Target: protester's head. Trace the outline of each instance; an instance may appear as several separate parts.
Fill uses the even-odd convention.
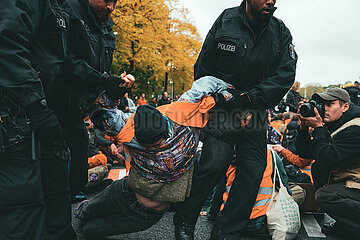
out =
[[[297,92],[300,88],[300,82],[295,81],[292,87],[291,86],[291,90]]]
[[[166,92],[163,93],[163,98],[166,99],[168,98],[168,93]]]
[[[142,93],[141,96],[142,99],[145,99],[145,93]]]
[[[142,105],[137,108],[134,118],[135,136],[140,144],[147,148],[154,148],[161,145],[169,136],[168,129],[168,124],[165,118],[156,108],[149,105]]]
[[[96,17],[99,22],[106,22],[110,20],[111,14],[115,8],[117,3],[117,0],[88,0],[90,5],[93,9]]]
[[[329,123],[337,121],[349,108],[350,101],[350,97],[347,91],[343,89],[336,87],[326,88],[325,92],[321,93],[315,93],[312,97],[314,100],[323,102],[325,109],[324,121],[325,123]]]
[[[281,113],[279,113],[274,116],[274,120],[281,121],[283,120],[283,114]]]
[[[124,95],[125,98],[128,98],[128,94],[127,91]]]
[[[248,17],[252,20],[256,22],[262,21],[266,19],[267,17],[271,15],[274,10],[274,5],[275,7],[276,0],[246,0],[246,12]]]
[[[292,116],[290,115],[293,115],[288,112],[287,112],[283,114],[284,118],[284,120],[291,119]]]

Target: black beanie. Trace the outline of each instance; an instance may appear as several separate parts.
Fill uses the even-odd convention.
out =
[[[162,138],[167,139],[168,127],[167,121],[165,118],[156,108],[149,105],[142,105],[137,108],[134,118],[135,137],[140,143],[149,144],[153,143],[157,141]]]

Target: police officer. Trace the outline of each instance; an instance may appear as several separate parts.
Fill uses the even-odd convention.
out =
[[[282,21],[273,16],[276,0],[244,0],[240,6],[225,10],[214,23],[207,36],[195,66],[195,80],[207,75],[218,77],[233,85],[236,90],[228,89],[232,94],[227,101],[217,97],[217,105],[212,113],[205,133],[202,155],[199,163],[195,168],[190,196],[184,203],[179,204],[174,218],[175,232],[176,239],[194,239],[194,227],[203,203],[207,195],[225,173],[232,158],[232,151],[235,145],[237,159],[236,163],[237,169],[235,179],[226,205],[223,211],[218,215],[217,222],[220,226],[221,232],[213,233],[222,239],[239,239],[240,231],[248,221],[258,190],[266,164],[266,109],[277,105],[292,85],[294,81],[297,58],[292,41],[292,36]],[[246,128],[240,128],[238,113],[247,112],[243,117],[253,116]]]
[[[69,156],[58,120],[51,108],[47,105],[46,97],[58,79],[59,74],[66,56],[68,20],[68,16],[62,8],[63,0],[24,0],[20,1],[4,0],[0,2],[0,123],[1,127],[0,180],[0,239],[75,239],[76,236],[71,228],[71,209],[68,182],[68,164]]]
[[[55,91],[51,92],[49,101],[59,119],[61,124],[64,129],[66,140],[71,152],[70,175],[70,182],[71,194],[73,198],[85,186],[87,179],[88,136],[83,120],[84,114],[88,112],[88,108],[102,89],[106,89],[109,96],[120,99],[131,85],[134,79],[131,75],[125,75],[121,78],[109,75],[115,48],[115,38],[112,27],[114,23],[110,16],[116,5],[117,0],[68,0],[65,5],[65,9],[70,16],[69,37],[69,45],[67,57],[62,76],[62,83],[56,86]]]

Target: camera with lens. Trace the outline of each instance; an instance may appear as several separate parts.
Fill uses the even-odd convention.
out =
[[[311,100],[310,102],[302,104],[302,105],[300,108],[300,115],[303,117],[315,117],[314,107],[315,108],[316,108],[322,118],[324,118],[325,112],[324,104],[322,102],[314,101],[316,100]]]

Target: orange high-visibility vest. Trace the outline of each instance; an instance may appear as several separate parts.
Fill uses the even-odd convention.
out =
[[[254,219],[259,217],[265,215],[272,196],[273,188],[273,182],[271,177],[273,170],[273,158],[271,150],[267,148],[267,165],[263,175],[263,178],[260,184],[257,197],[250,216],[250,219]],[[223,197],[223,203],[220,208],[220,211],[225,207],[233,181],[235,177],[236,166],[232,164],[229,168],[226,174],[227,178],[226,188]],[[276,161],[274,158],[274,162]]]
[[[307,174],[310,178],[312,183],[313,183],[313,180],[311,172],[311,168],[312,164],[316,161],[314,160],[306,166],[302,168],[300,168],[300,171],[303,173]]]

